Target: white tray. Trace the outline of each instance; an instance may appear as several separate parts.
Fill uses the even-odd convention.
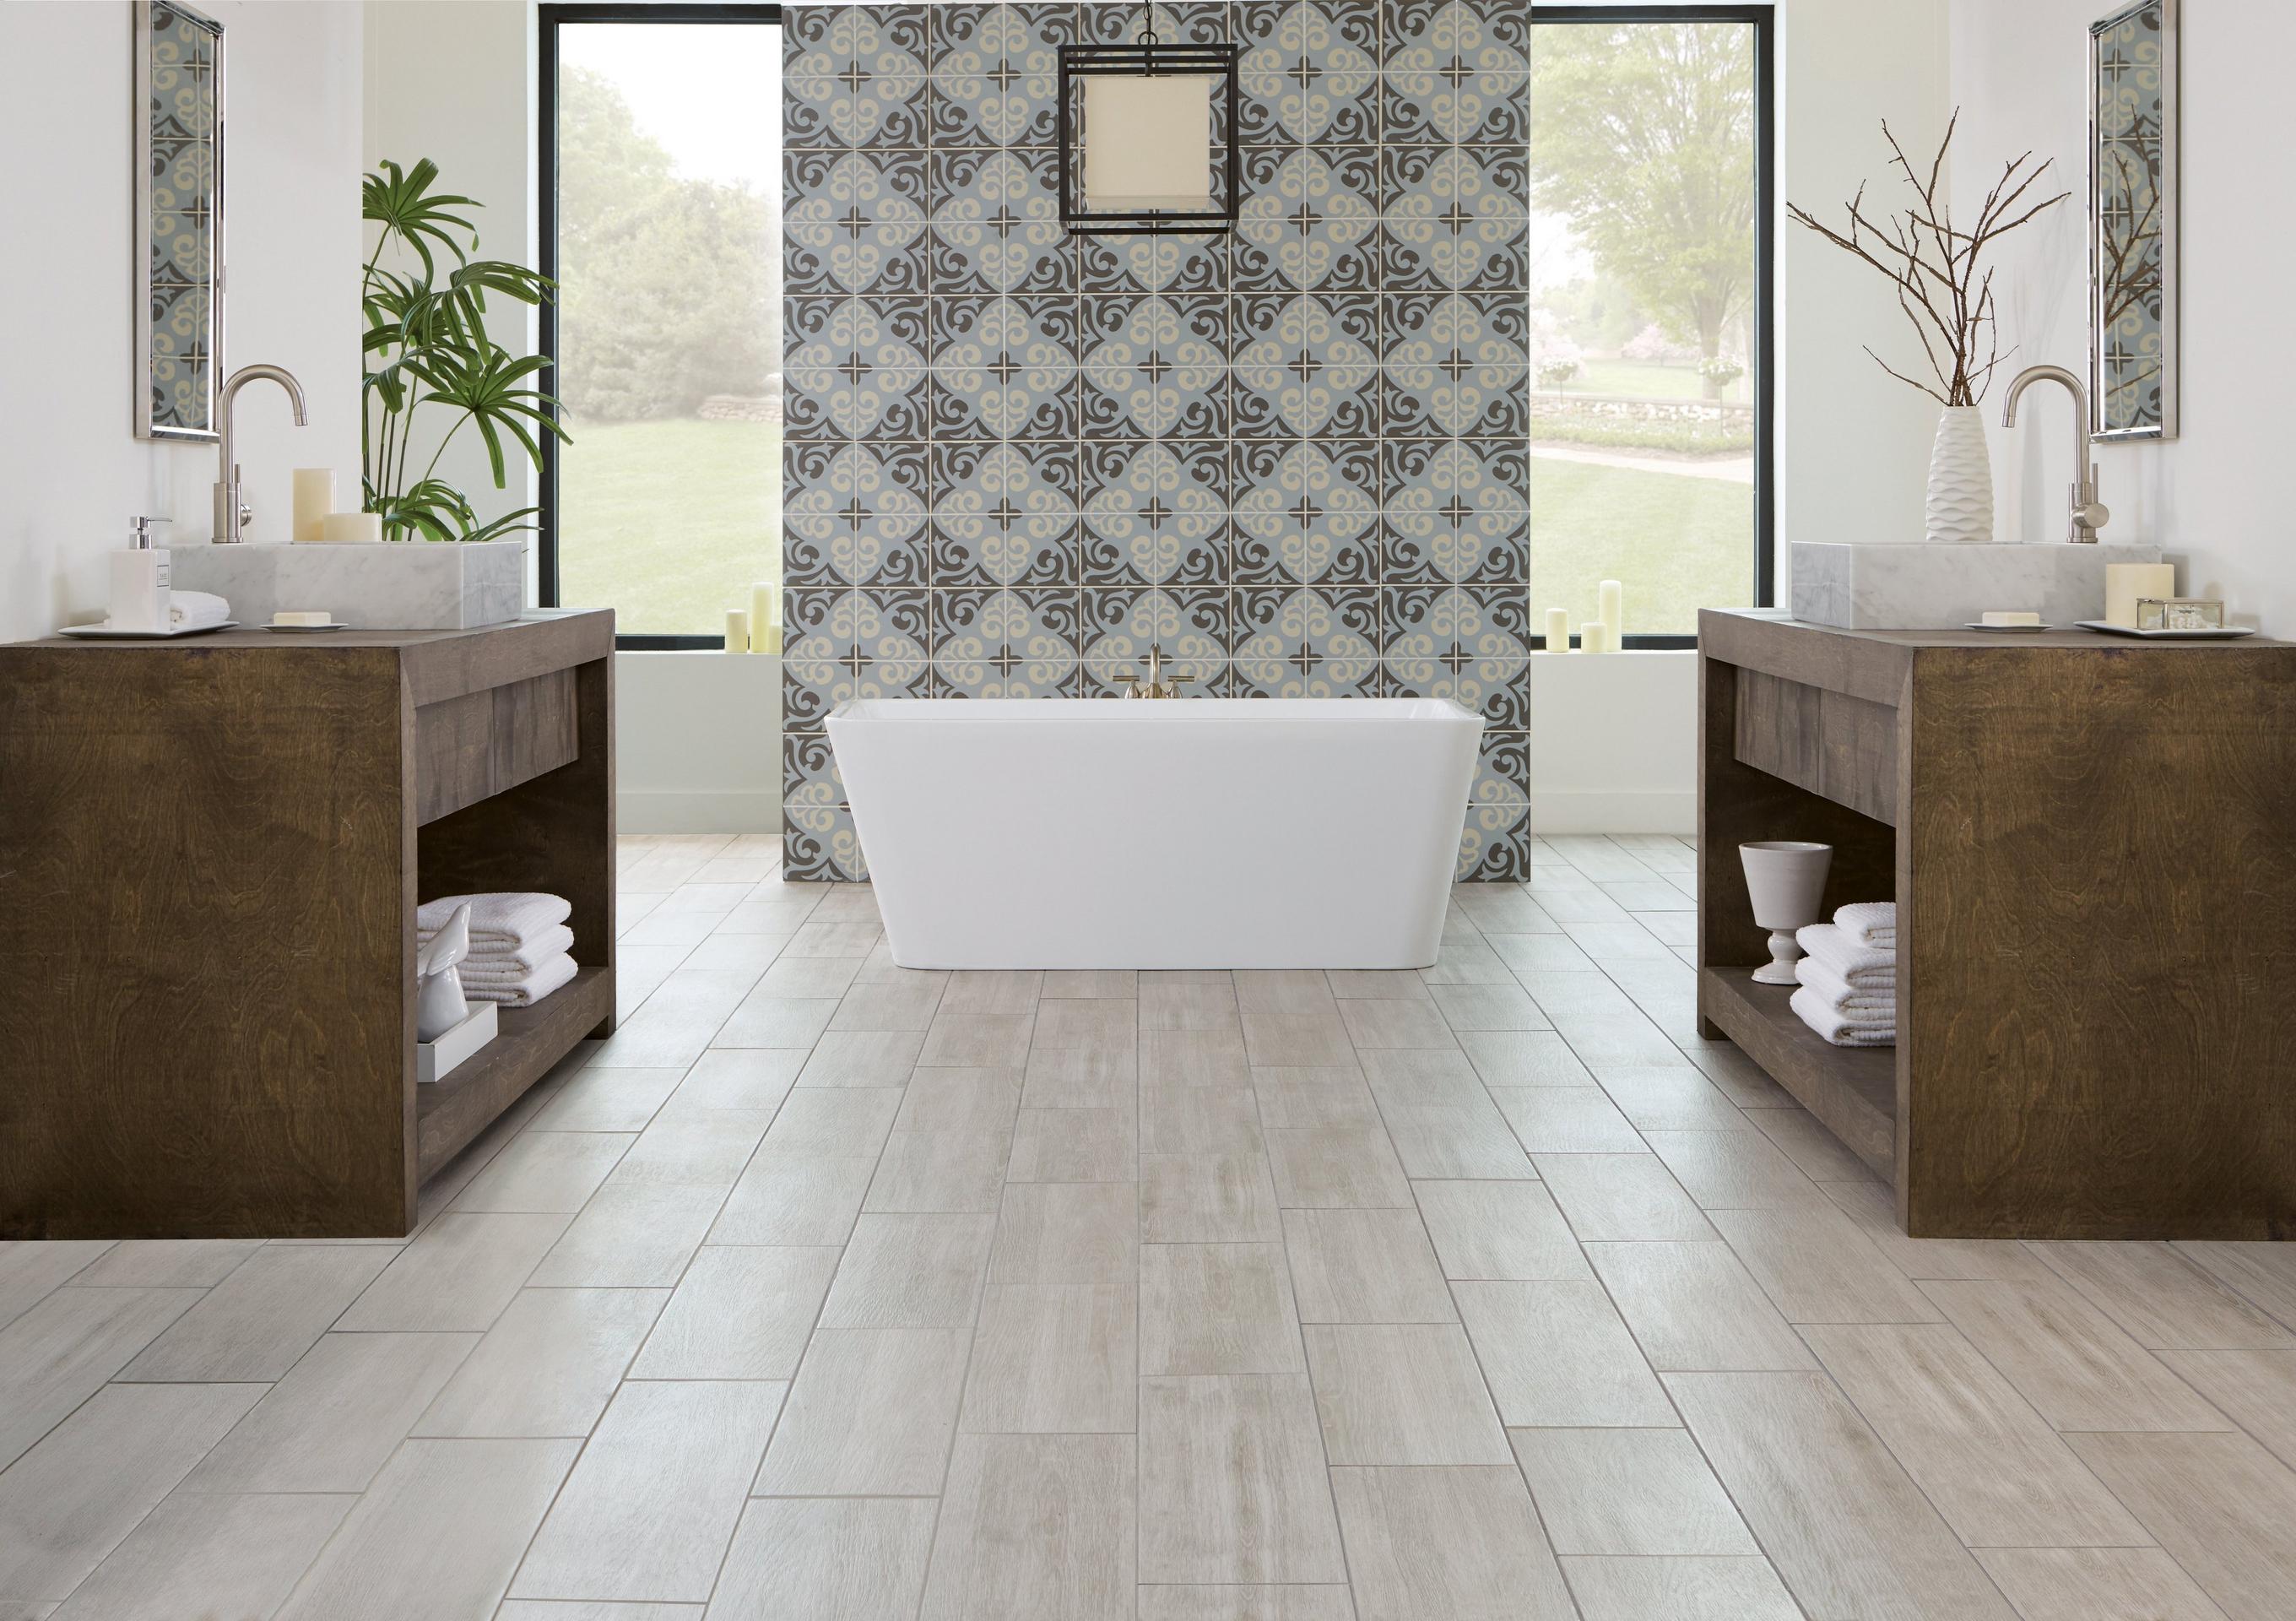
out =
[[[2056,628],[2045,623],[2027,624],[1994,625],[1981,622],[1968,622],[1962,627],[1968,630],[2005,634],[2037,633],[2050,630]]]
[[[266,631],[288,634],[316,633],[337,631],[352,628],[348,621],[333,621],[322,625],[267,623],[256,628]]]
[[[67,637],[96,639],[172,639],[236,628],[238,621],[226,620],[217,623],[161,631],[146,631],[112,629],[108,621],[97,623],[61,627],[56,634]]]
[[[2079,627],[2098,632],[2144,639],[2198,640],[2234,639],[2257,634],[2256,627],[2228,626],[2218,628],[2192,629],[2142,629],[2103,621],[2077,621]]]

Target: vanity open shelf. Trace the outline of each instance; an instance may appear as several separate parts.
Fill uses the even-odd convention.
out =
[[[0,650],[0,1238],[388,1237],[413,1228],[420,1182],[459,1152],[583,1040],[614,1025],[611,613],[541,613],[474,630],[360,631],[290,639],[246,629],[171,643],[37,641]],[[416,1082],[414,969],[417,904],[445,894],[542,890],[569,900],[577,978],[531,1008],[502,1009],[496,1040],[435,1084]]]
[[[1837,630],[1762,610],[1702,613],[1698,1005],[1702,1035],[1730,1038],[1895,1189],[1899,1223],[1913,1236],[2054,1238],[2296,1238],[2296,646],[2267,639],[2160,646],[2066,631],[2005,638],[1964,631]],[[1768,950],[1751,912],[1737,844],[1772,838],[1824,841],[1835,848],[1824,907],[1894,898],[1898,909],[1898,1046],[1880,1050],[1830,1047],[1790,1012],[1787,990],[1751,982]]]

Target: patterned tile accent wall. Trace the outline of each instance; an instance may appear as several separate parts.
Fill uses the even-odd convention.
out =
[[[1448,696],[1480,711],[1488,727],[1458,868],[1470,880],[1528,877],[1528,27],[1524,0],[1216,0],[1158,7],[1160,37],[1242,42],[1243,223],[1226,237],[1069,237],[1058,220],[1054,101],[1059,44],[1138,37],[1139,4],[795,5],[785,10],[786,326],[784,805],[788,876],[835,881],[865,876],[823,723],[849,696],[1111,696],[1158,642],[1196,695],[1242,697]]]

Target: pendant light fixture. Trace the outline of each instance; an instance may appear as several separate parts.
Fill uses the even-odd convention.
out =
[[[1239,47],[1234,44],[1165,44],[1158,41],[1152,0],[1138,44],[1064,45],[1059,51],[1058,156],[1062,223],[1071,234],[1225,233],[1236,224],[1241,199]]]

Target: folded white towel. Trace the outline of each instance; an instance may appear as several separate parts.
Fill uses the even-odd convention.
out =
[[[1809,987],[1804,986],[1794,991],[1789,1005],[1803,1022],[1829,1043],[1841,1047],[1888,1047],[1895,1045],[1894,1024],[1862,1024],[1826,1006]]]
[[[231,611],[227,599],[208,593],[176,588],[170,592],[169,622],[173,629],[193,629],[220,623],[230,618]]]
[[[1894,1023],[1895,1000],[1894,987],[1883,990],[1861,989],[1846,982],[1836,971],[1816,958],[1805,956],[1795,964],[1799,983],[1815,992],[1826,1006],[1850,1017],[1879,1018],[1884,1023]]]
[[[1799,929],[1795,938],[1808,956],[1819,959],[1849,985],[1863,990],[1895,989],[1895,951],[1862,946],[1833,924],[1820,924]]]
[[[505,1007],[524,1007],[532,1005],[569,983],[576,975],[577,966],[571,958],[562,955],[548,960],[517,983],[474,983],[466,977],[463,987],[466,997],[472,1001],[491,1001]]]
[[[492,944],[472,950],[457,967],[463,984],[491,980],[515,983],[554,957],[570,952],[575,939],[571,929],[562,925],[552,926],[529,942],[515,945]]]
[[[418,940],[426,940],[447,924],[459,906],[469,902],[472,909],[470,929],[473,950],[517,946],[534,941],[554,926],[563,924],[571,912],[570,901],[546,893],[512,892],[454,895],[426,901],[418,908],[417,925]]]
[[[1896,934],[1895,902],[1865,902],[1849,904],[1838,908],[1832,921],[1857,944],[1870,948],[1887,950],[1894,949]]]

